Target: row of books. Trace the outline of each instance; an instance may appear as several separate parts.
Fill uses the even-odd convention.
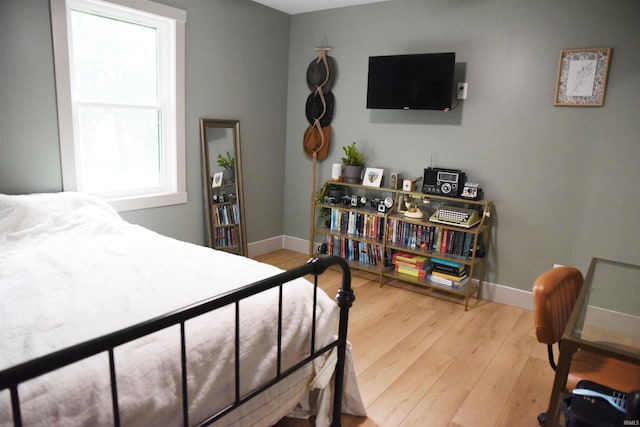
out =
[[[379,245],[350,239],[342,237],[328,235],[326,240],[328,254],[340,256],[348,260],[362,262],[376,266],[382,264],[382,247]]]
[[[226,205],[217,205],[213,207],[214,219],[215,225],[228,225],[237,224],[239,216],[238,209],[238,204],[233,204],[229,205],[225,204]]]
[[[337,232],[369,239],[376,241],[381,241],[384,234],[384,218],[374,213],[367,213],[343,210],[331,208],[330,231]]]
[[[471,255],[471,251],[473,247],[474,235],[473,233],[455,230],[451,230],[444,227],[416,224],[396,218],[388,218],[388,232],[387,239],[389,243],[405,246],[409,248],[422,248],[426,250],[467,257]]]
[[[465,266],[461,264],[451,261],[437,258],[431,258],[414,254],[397,251],[392,254],[392,263],[396,273],[408,275],[421,280],[426,280],[435,283],[453,288],[459,288],[465,285],[470,280]]]
[[[214,237],[214,244],[216,247],[223,246],[236,246],[239,244],[238,237],[238,232],[237,227],[225,227],[216,229]]]

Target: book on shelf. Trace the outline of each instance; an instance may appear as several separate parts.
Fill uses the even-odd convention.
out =
[[[442,253],[447,253],[447,246],[449,242],[449,230],[445,228],[442,232],[441,245],[439,251]]]
[[[399,263],[404,263],[415,267],[420,269],[424,269],[428,264],[429,258],[425,256],[414,254],[402,252],[394,252],[392,256],[392,261],[394,264]]]
[[[454,271],[432,266],[430,271],[437,273],[443,277],[463,277],[468,274],[466,269],[458,270]]]
[[[466,273],[466,269],[464,265],[455,266],[451,265],[434,262],[432,261],[430,265],[432,270],[446,274],[454,275],[459,276]]]
[[[396,265],[395,270],[398,273],[407,275],[421,279],[422,279],[426,278],[427,274],[425,270]]]
[[[435,270],[432,270],[431,273],[432,276],[436,276],[445,279],[455,281],[460,281],[467,277],[467,276],[466,272],[463,273],[459,275],[443,273],[439,271]]]
[[[392,264],[396,266],[410,268],[421,270],[425,270],[429,267],[427,263],[426,267],[420,264],[416,265],[415,263],[410,263],[402,261],[393,261],[392,259]]]
[[[439,228],[435,239],[435,243],[433,249],[435,250],[439,250],[441,247],[442,243],[443,233],[441,228]]]
[[[467,270],[464,264],[458,264],[453,262],[449,263],[444,263],[436,261],[432,258],[430,263],[432,271],[438,271],[442,273],[449,274],[456,276],[460,276],[466,273]]]
[[[444,265],[458,268],[459,267],[463,267],[463,264],[462,264],[458,262],[447,259],[446,259],[435,257],[430,258],[432,265]]]
[[[427,279],[432,282],[438,284],[450,287],[455,289],[463,286],[467,284],[469,280],[468,276],[463,279],[459,281],[451,280],[436,276],[432,273],[427,275]]]

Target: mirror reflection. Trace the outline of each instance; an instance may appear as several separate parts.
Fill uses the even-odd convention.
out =
[[[217,249],[244,256],[248,256],[245,228],[243,201],[241,160],[240,151],[240,132],[238,120],[223,120],[200,118],[200,125],[205,218],[208,246]]]

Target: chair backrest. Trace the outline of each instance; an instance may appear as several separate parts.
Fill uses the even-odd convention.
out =
[[[533,306],[534,322],[538,341],[549,345],[557,343],[561,339],[583,283],[582,273],[576,268],[569,266],[563,266],[546,271],[537,278],[533,285]]]

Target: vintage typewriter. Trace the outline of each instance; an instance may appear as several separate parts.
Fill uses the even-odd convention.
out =
[[[481,219],[477,210],[444,205],[439,207],[435,213],[430,217],[430,221],[440,223],[466,228],[470,228],[479,223]]]

